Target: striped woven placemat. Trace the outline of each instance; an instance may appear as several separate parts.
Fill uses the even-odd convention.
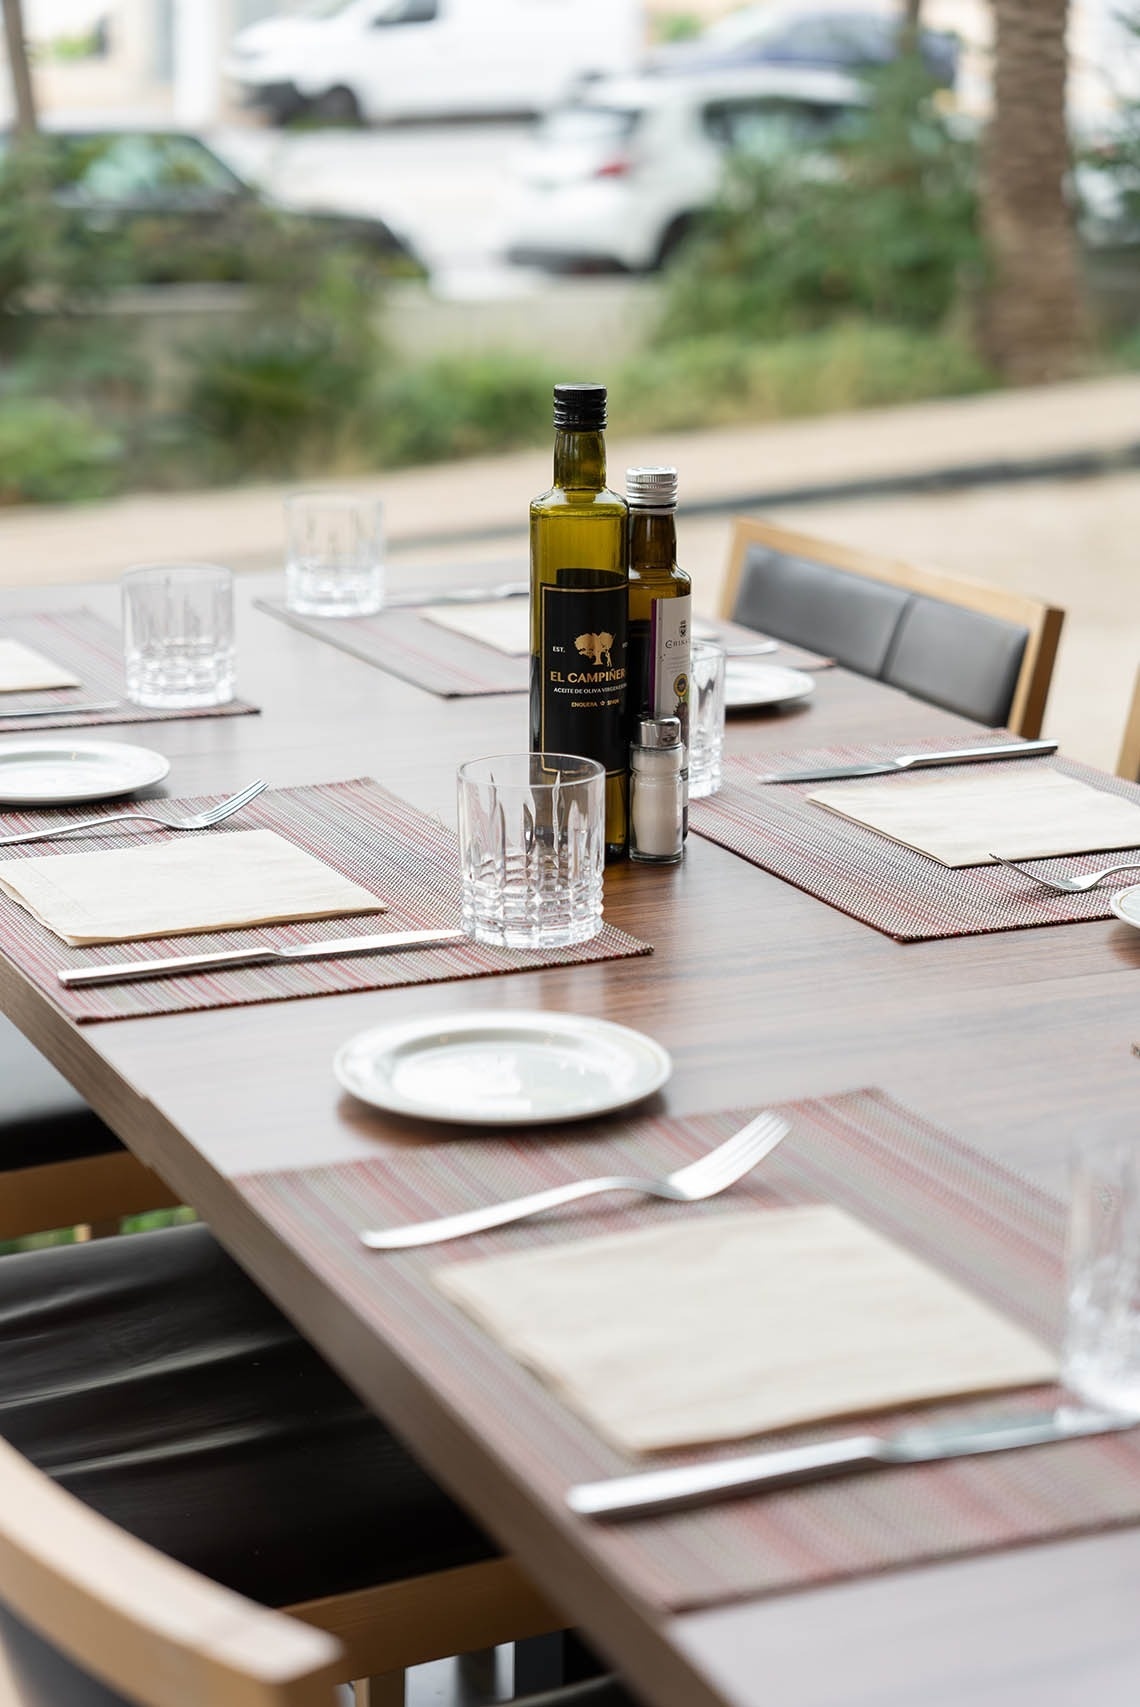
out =
[[[1110,887],[1078,895],[1053,894],[997,865],[951,869],[868,828],[808,802],[807,796],[823,783],[769,785],[765,779],[781,771],[878,761],[906,752],[946,750],[944,739],[808,749],[727,758],[720,793],[690,804],[690,830],[903,943],[1110,918]],[[1065,759],[1002,760],[1003,775],[1046,763],[1092,787],[1140,802],[1140,786]],[[1128,849],[1108,857],[1104,852],[1025,862],[1044,875],[1091,872],[1130,854]],[[996,731],[972,744],[1009,741],[1008,733]],[[945,775],[961,775],[969,766],[946,767]],[[909,778],[900,773],[895,786],[906,788]],[[1140,863],[1140,847],[1132,855]]]
[[[647,954],[651,947],[607,925],[593,941],[565,949],[515,951],[467,943],[412,952],[245,968],[87,989],[66,989],[57,980],[61,969],[253,946],[282,946],[391,931],[456,927],[461,910],[456,837],[450,830],[367,778],[344,782],[267,791],[232,818],[208,832],[211,837],[258,828],[273,830],[374,893],[388,906],[385,913],[274,925],[78,949],[68,947],[9,898],[0,893],[0,950],[74,1020],[84,1022],[216,1008],[300,997],[437,982]],[[148,844],[171,832],[122,830],[0,850],[0,859]],[[60,812],[20,811],[0,815],[3,831],[12,833],[97,814],[86,808]],[[222,797],[212,796],[162,803],[172,814],[198,811]],[[114,817],[116,806],[101,809]]]
[[[18,732],[30,737],[44,729],[109,725],[255,713],[259,707],[237,699],[223,705],[175,710],[144,708],[126,700],[121,632],[88,609],[7,615],[0,619],[0,638],[21,641],[73,673],[82,683],[81,689],[64,689],[0,695],[0,732]],[[90,714],[68,709],[68,704],[77,700],[121,701],[114,709]],[[59,713],[32,718],[4,717],[4,709],[37,708],[58,705]]]
[[[435,1288],[432,1276],[441,1265],[666,1223],[679,1214],[705,1217],[823,1201],[835,1203],[971,1289],[1037,1335],[1055,1344],[1061,1315],[1063,1210],[1057,1202],[876,1090],[787,1105],[792,1134],[747,1182],[720,1199],[679,1209],[660,1203],[596,1200],[520,1226],[416,1252],[380,1255],[359,1245],[356,1231],[457,1210],[593,1174],[663,1172],[699,1157],[757,1111],[741,1109],[680,1119],[628,1119],[519,1136],[404,1145],[392,1159],[243,1177],[235,1183],[256,1214],[473,1428],[541,1501],[560,1508],[572,1483],[647,1467],[738,1455],[750,1446],[634,1458],[613,1449]],[[848,1478],[610,1527],[582,1523],[581,1541],[640,1598],[664,1609],[692,1608],[1140,1521],[1140,1435],[1122,1435]],[[878,1416],[869,1426],[895,1428],[918,1416],[928,1422],[1039,1408],[1059,1396],[1050,1388]],[[802,1443],[861,1430],[848,1422],[783,1433],[778,1444]]]
[[[509,655],[424,619],[418,610],[396,608],[368,616],[336,618],[309,617],[290,611],[282,600],[256,600],[257,607],[296,628],[416,686],[446,698],[527,692],[529,684],[529,658]]]

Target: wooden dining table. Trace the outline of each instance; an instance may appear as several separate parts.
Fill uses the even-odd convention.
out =
[[[1135,1136],[1140,1109],[1140,935],[1120,922],[1090,922],[902,945],[695,835],[679,868],[612,867],[606,874],[606,918],[654,946],[652,956],[468,980],[77,1026],[0,956],[0,1005],[126,1143],[208,1222],[222,1243],[434,1474],[520,1562],[539,1587],[652,1707],[1076,1707],[1131,1707],[1140,1679],[1140,1529],[1128,1528],[679,1614],[651,1609],[596,1559],[585,1523],[514,1467],[464,1404],[462,1380],[443,1385],[419,1353],[414,1312],[380,1336],[348,1298],[254,1214],[233,1183],[238,1176],[405,1153],[408,1146],[448,1142],[448,1131],[389,1119],[341,1094],[330,1069],[336,1046],[367,1026],[464,1009],[558,1009],[615,1020],[649,1033],[670,1051],[676,1070],[656,1106],[679,1116],[876,1086],[966,1142],[1059,1191],[1071,1141],[1095,1132]],[[173,761],[165,792],[179,796],[235,790],[257,775],[284,786],[365,776],[454,823],[455,767],[468,757],[526,746],[526,700],[518,694],[443,700],[254,609],[276,582],[252,575],[238,581],[239,688],[262,714],[90,731],[159,748]],[[728,751],[771,751],[855,741],[969,740],[974,725],[838,667],[817,672],[814,697],[793,712],[730,720]],[[4,592],[0,614],[86,605],[115,620],[117,589],[88,586]],[[477,1382],[480,1339],[472,1334],[470,1378]]]

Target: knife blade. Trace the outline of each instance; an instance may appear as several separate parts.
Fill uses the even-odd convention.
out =
[[[1034,740],[930,753],[905,754],[889,760],[852,765],[818,768],[772,775],[761,779],[767,784],[799,783],[868,777],[949,765],[1044,756],[1057,752],[1057,741]]]
[[[75,713],[92,713],[119,710],[122,702],[114,701],[106,702],[72,702],[32,708],[5,709],[0,701],[0,721],[11,718],[29,718],[68,715]]]
[[[392,609],[411,609],[439,605],[459,604],[496,601],[529,593],[529,583],[525,581],[511,581],[483,587],[448,587],[431,590],[419,589],[386,595],[383,608]]]
[[[888,1436],[869,1435],[851,1436],[815,1445],[770,1451],[714,1463],[654,1471],[572,1486],[565,1498],[571,1511],[604,1522],[658,1514],[752,1493],[859,1472],[994,1453],[1131,1429],[1140,1425],[1138,1416],[1078,1406],[1055,1410],[977,1419],[965,1423],[907,1429]]]
[[[335,939],[280,948],[267,947],[221,951],[215,953],[116,963],[77,970],[58,970],[59,983],[71,989],[212,971],[219,969],[403,951],[460,943],[467,940],[462,931],[429,930],[425,931],[391,932],[366,937]]]

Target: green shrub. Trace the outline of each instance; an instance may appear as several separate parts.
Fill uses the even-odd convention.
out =
[[[471,356],[448,356],[393,372],[380,381],[373,410],[375,452],[382,465],[392,466],[482,454],[540,442],[548,435],[552,388],[559,375],[543,361],[509,351]]]
[[[304,247],[287,273],[272,271],[257,289],[249,323],[190,349],[191,375],[184,410],[198,439],[204,467],[223,478],[253,474],[292,474],[313,466],[331,469],[341,465],[354,443],[367,436],[367,418],[384,349],[376,328],[379,306],[379,282],[344,256],[321,257]]]
[[[749,345],[725,335],[683,341],[657,350],[624,369],[616,378],[611,414],[629,431],[674,431],[747,420],[762,421],[874,407],[979,391],[994,384],[993,378],[965,343],[953,337],[850,321],[822,331]]]
[[[12,398],[0,401],[0,504],[91,500],[108,495],[117,488],[121,481],[123,448],[121,441],[87,414],[51,400]]]
[[[933,87],[921,67],[905,60],[874,81],[871,104],[807,162],[788,151],[761,159],[740,157],[731,164],[721,201],[670,269],[660,336],[664,342],[716,333],[765,338],[807,330],[855,315],[913,327],[937,327],[948,317],[964,279],[981,265],[972,148],[955,137],[935,105]]]

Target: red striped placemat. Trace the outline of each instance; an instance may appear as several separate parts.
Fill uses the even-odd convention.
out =
[[[665,1223],[678,1214],[712,1216],[824,1201],[838,1204],[1055,1345],[1061,1316],[1063,1212],[1059,1203],[876,1090],[864,1090],[786,1106],[793,1133],[746,1183],[716,1201],[680,1208],[659,1203],[596,1200],[523,1225],[415,1252],[376,1254],[358,1244],[356,1231],[457,1210],[593,1174],[664,1172],[702,1155],[757,1111],[738,1110],[679,1119],[626,1119],[520,1135],[406,1145],[390,1159],[244,1177],[235,1184],[254,1212],[474,1429],[541,1501],[560,1509],[572,1483],[652,1466],[737,1456],[750,1446],[634,1458],[612,1448],[438,1291],[431,1277],[441,1265]],[[692,1608],[1140,1521],[1140,1435],[1130,1434],[853,1477],[610,1527],[582,1523],[581,1539],[640,1599],[667,1609]],[[894,1428],[919,1415],[926,1422],[1039,1408],[1059,1397],[1051,1388],[877,1416],[868,1426]],[[840,1425],[784,1432],[780,1445],[858,1432],[850,1419]]]
[[[527,692],[529,684],[529,658],[509,655],[425,619],[417,609],[394,608],[369,616],[333,618],[310,617],[290,611],[282,600],[256,600],[257,607],[296,628],[412,684],[445,698]]]
[[[85,608],[66,611],[7,615],[0,619],[0,638],[21,641],[73,673],[83,685],[79,688],[0,695],[0,732],[18,732],[30,737],[45,729],[123,724],[256,713],[258,707],[237,699],[223,705],[186,709],[156,709],[137,706],[126,699],[120,630]],[[69,703],[83,700],[120,701],[116,708],[91,714],[68,709]],[[4,717],[3,711],[59,705],[58,713],[34,718]]]
[[[216,1008],[300,997],[437,982],[647,954],[651,947],[607,925],[591,942],[564,949],[515,951],[467,943],[412,952],[245,968],[87,989],[67,989],[58,982],[58,970],[251,946],[287,946],[308,942],[402,930],[456,927],[460,916],[460,887],[456,838],[450,830],[368,779],[268,791],[209,833],[210,837],[258,828],[273,830],[366,888],[388,905],[382,914],[273,925],[78,949],[68,947],[8,897],[0,893],[0,950],[74,1020],[84,1022]],[[145,844],[172,832],[119,830],[0,850],[0,859]],[[0,814],[3,831],[11,833],[118,810],[112,806],[52,812],[20,811]],[[172,814],[202,810],[221,796],[162,802]]]
[[[951,869],[868,828],[808,802],[807,796],[824,783],[772,785],[764,780],[780,771],[871,762],[909,752],[946,750],[946,739],[806,749],[727,758],[720,793],[690,804],[690,830],[903,943],[1110,918],[1110,887],[1078,895],[1053,894],[997,865]],[[1140,786],[1065,759],[1002,760],[1003,774],[1046,763],[1095,788],[1140,802]],[[1040,873],[1089,872],[1130,856],[1128,849],[1118,854],[1097,853],[1025,862]],[[1011,740],[1007,732],[997,731],[971,741],[977,745]],[[961,775],[969,766],[946,767],[945,775]],[[896,786],[907,787],[908,777],[900,773]]]

